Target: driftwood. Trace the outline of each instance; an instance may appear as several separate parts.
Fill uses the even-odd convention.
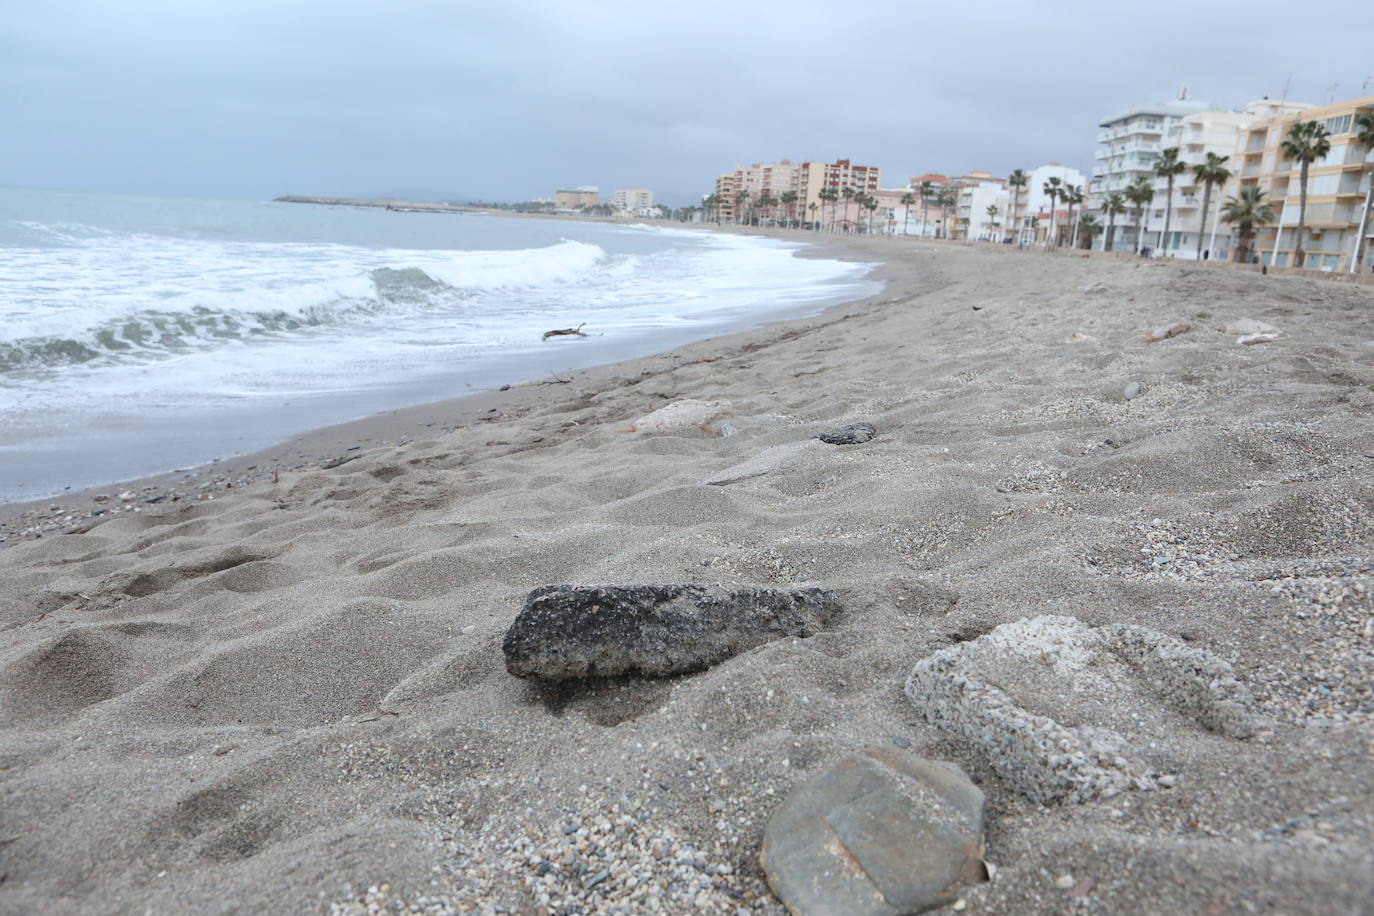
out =
[[[581,330],[585,325],[585,321],[576,328],[557,329],[544,332],[541,339],[546,340],[551,337],[564,336],[568,336],[587,337],[588,335]]]

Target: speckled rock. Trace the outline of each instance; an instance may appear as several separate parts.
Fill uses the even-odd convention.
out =
[[[819,434],[815,437],[824,443],[836,445],[861,444],[870,441],[876,434],[876,429],[871,423],[857,423]]]
[[[664,676],[704,669],[736,654],[782,637],[805,637],[815,634],[838,616],[841,605],[832,593],[818,588],[779,590],[762,588],[718,589],[695,584],[586,587],[551,585],[532,591],[503,641],[507,670],[516,676],[555,680],[625,675]]]
[[[1158,771],[1149,748],[1168,748],[1182,729],[1199,725],[1230,738],[1246,738],[1256,731],[1252,699],[1225,661],[1175,638],[1148,628],[1121,626],[1095,628],[1073,617],[1043,616],[1001,625],[985,636],[937,652],[916,664],[906,683],[906,695],[927,720],[973,744],[1002,778],[1031,800],[1042,803],[1102,799],[1130,789],[1149,790],[1172,785],[1178,780]]]
[[[984,796],[959,768],[886,747],[872,747],[837,762],[791,792],[770,819],[759,858],[771,888],[792,913],[802,916],[893,916],[923,912],[954,901],[961,887],[986,876],[982,861]]]

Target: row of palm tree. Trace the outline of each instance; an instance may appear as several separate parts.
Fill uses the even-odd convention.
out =
[[[1137,249],[1145,246],[1145,212],[1157,194],[1151,177],[1140,176],[1120,191],[1102,195],[1095,214],[1084,212],[1083,187],[1070,185],[1058,177],[1050,177],[1041,188],[1050,201],[1050,225],[1046,243],[1052,247],[1065,243],[1075,247],[1090,247],[1095,236],[1104,234],[1104,250],[1114,250],[1117,218],[1132,209]],[[1193,180],[1204,188],[1195,257],[1201,258],[1213,190],[1233,178],[1228,156],[1207,152],[1203,161],[1190,164],[1182,159],[1180,147],[1165,148],[1152,169],[1153,177],[1164,180],[1165,202],[1164,225],[1156,237],[1156,248],[1165,249],[1171,238],[1173,194],[1177,180],[1191,170]],[[1284,158],[1299,165],[1299,203],[1293,266],[1306,265],[1304,244],[1310,166],[1331,152],[1330,134],[1320,121],[1294,123],[1280,145]],[[1256,228],[1274,222],[1273,206],[1257,186],[1247,185],[1223,202],[1217,217],[1238,228],[1237,260],[1244,261],[1253,256]],[[819,193],[820,203],[807,204],[812,227],[849,230],[859,224],[848,219],[851,202],[867,213],[867,231],[872,232],[877,200],[860,189],[827,187]],[[796,192],[790,190],[777,197],[765,190],[750,202],[750,191],[740,190],[733,201],[737,221],[757,223],[767,219],[778,220],[777,206],[783,205],[786,225],[803,225]],[[920,203],[922,227],[929,226],[929,210],[933,206],[943,213],[942,226],[950,226],[949,212],[957,205],[958,193],[953,187],[938,188],[928,179],[903,195],[903,235],[908,233],[912,206]],[[1007,214],[1008,230],[1016,232],[1015,220],[1031,175],[1018,168],[1007,178],[1012,200]],[[1373,179],[1364,200],[1350,264],[1351,272],[1359,269],[1374,193]],[[1355,118],[1352,142],[1374,150],[1374,113],[1362,113]],[[701,210],[707,218],[720,218],[722,198],[714,193],[703,199]],[[1068,205],[1067,225],[1059,227],[1057,204]],[[993,204],[986,209],[990,226],[995,227],[1000,209]],[[824,207],[831,206],[828,222]],[[843,217],[838,213],[843,200]]]

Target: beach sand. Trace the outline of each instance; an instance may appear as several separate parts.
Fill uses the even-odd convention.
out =
[[[7,912],[336,912],[451,911],[780,913],[757,864],[763,828],[785,794],[833,761],[875,743],[959,764],[987,793],[989,882],[965,889],[963,912],[1370,913],[1374,867],[1374,345],[1374,288],[1197,266],[879,239],[826,242],[817,253],[881,260],[885,292],[870,300],[638,361],[336,429],[240,464],[241,480],[92,520],[0,549],[0,910]],[[1151,627],[1228,661],[1252,695],[1259,733],[1242,741],[1166,715],[1149,684],[1102,686],[1101,703],[1164,732],[1145,752],[1173,786],[1078,804],[1036,804],[992,766],[985,746],[929,722],[902,693],[913,664],[1007,623],[1044,614]],[[692,675],[548,689],[507,675],[500,642],[530,590],[546,584],[680,583],[832,588],[844,601],[839,622],[811,638],[777,640]],[[638,419],[687,399],[717,404],[703,424],[647,431]],[[1054,680],[1016,677],[1020,703],[1047,714],[1061,707]],[[864,444],[827,446],[810,437],[858,421],[878,431]],[[704,483],[774,447],[763,473],[728,483]],[[1240,319],[1276,325],[1277,340],[1238,345]],[[1150,344],[1147,332],[1179,321],[1188,331]],[[278,482],[249,479],[286,464]],[[344,463],[291,469],[332,456]]]

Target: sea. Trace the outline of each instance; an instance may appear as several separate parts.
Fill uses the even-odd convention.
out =
[[[188,199],[0,188],[0,502],[29,500],[258,451],[311,429],[579,368],[633,358],[782,318],[804,316],[878,290],[866,264],[800,256],[807,243],[647,225],[257,201]],[[543,331],[580,325],[589,337],[542,340]]]

